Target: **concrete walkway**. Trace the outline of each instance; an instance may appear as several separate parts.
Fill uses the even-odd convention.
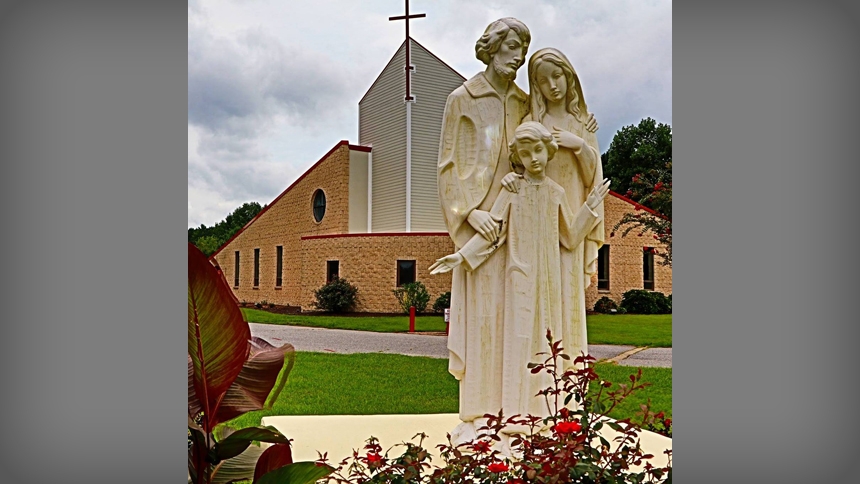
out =
[[[275,344],[290,343],[299,351],[343,353],[384,353],[441,358],[448,358],[447,339],[446,335],[429,334],[389,333],[328,329],[281,325],[249,323],[252,335],[260,337]],[[632,346],[604,345],[589,345],[589,353],[599,360],[609,360],[625,366],[658,367],[672,367],[672,348],[639,348]]]

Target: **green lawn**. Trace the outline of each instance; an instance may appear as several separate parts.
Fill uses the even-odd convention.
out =
[[[609,344],[660,347],[672,347],[672,314],[656,315],[616,314],[614,315],[587,315],[588,340],[590,344]],[[245,319],[250,322],[341,329],[360,330],[384,332],[406,332],[409,328],[409,319],[407,315],[399,316],[370,317],[305,314],[289,315],[276,314],[257,309],[241,308]],[[440,332],[445,330],[445,324],[442,315],[422,315],[416,317],[416,331],[433,331]]]
[[[229,425],[241,428],[260,424],[261,417],[269,415],[301,415],[437,413],[456,413],[458,409],[458,383],[448,372],[446,359],[384,354],[338,354],[298,352],[295,365],[290,375],[286,386],[272,410],[252,412],[233,420]],[[609,415],[615,418],[633,417],[641,405],[650,397],[653,411],[664,411],[670,417],[672,412],[672,368],[643,368],[643,381],[653,382],[652,386],[630,397],[625,404]],[[636,373],[636,368],[619,366],[607,363],[596,365],[597,372],[603,379],[616,383],[628,382],[629,375]]]
[[[407,332],[409,328],[409,316],[405,315],[373,317],[304,314],[276,314],[261,310],[248,308],[241,308],[245,321],[259,323],[304,326],[337,329],[360,330],[382,332]],[[418,315],[416,319],[416,331],[422,332],[426,331],[439,332],[445,332],[445,323],[442,315]]]
[[[588,343],[593,344],[609,344],[658,347],[672,347],[672,314],[654,315],[626,314],[597,314],[587,316],[587,327]]]

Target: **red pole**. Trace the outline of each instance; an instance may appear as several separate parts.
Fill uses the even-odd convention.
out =
[[[415,307],[411,305],[410,310],[409,330],[410,334],[415,332]]]

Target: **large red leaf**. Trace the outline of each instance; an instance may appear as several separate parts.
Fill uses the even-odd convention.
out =
[[[192,383],[204,414],[203,427],[205,432],[210,432],[214,424],[208,420],[214,415],[224,394],[239,374],[249,353],[250,330],[233,298],[230,289],[205,256],[196,247],[188,243],[188,351],[192,364]]]
[[[295,354],[293,346],[289,344],[277,347],[258,337],[252,337],[250,354],[241,371],[224,396],[214,418],[216,424],[229,420],[250,411],[270,409],[285,385],[287,376],[292,368],[295,358]]]
[[[264,451],[257,462],[254,474],[253,482],[255,483],[264,475],[269,472],[293,463],[291,448],[290,444],[273,444]]]

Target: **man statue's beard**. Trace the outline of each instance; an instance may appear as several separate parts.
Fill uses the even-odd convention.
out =
[[[512,83],[516,79],[516,69],[500,62],[498,56],[494,56],[492,62],[493,68],[498,75]]]

